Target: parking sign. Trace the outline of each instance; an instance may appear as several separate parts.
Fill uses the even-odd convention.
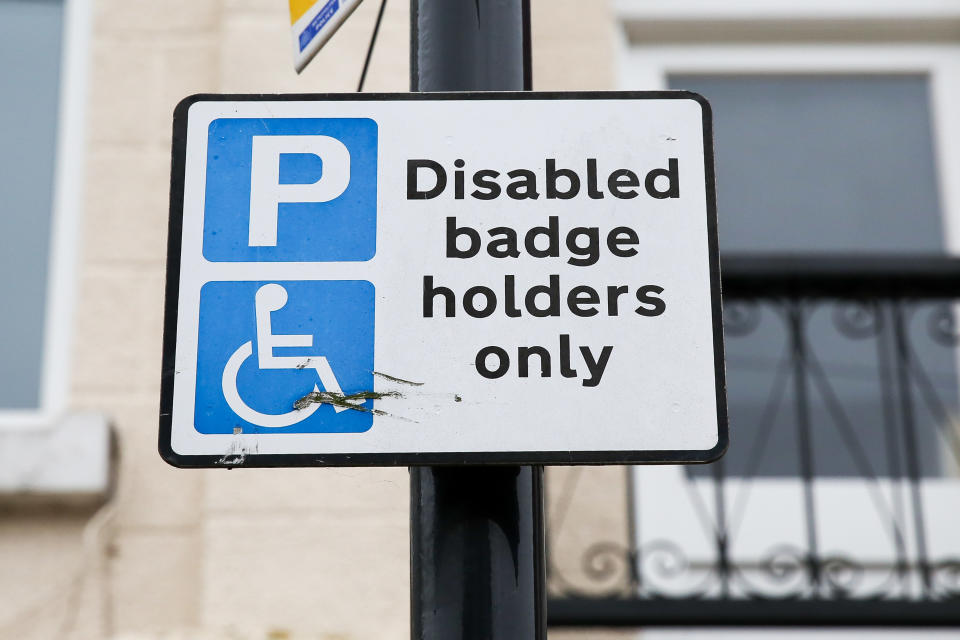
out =
[[[698,462],[721,456],[727,441],[709,106],[699,96],[683,92],[650,93],[329,95],[325,96],[193,96],[176,110],[160,431],[162,457],[178,466],[276,466],[368,464]]]
[[[211,262],[269,262],[365,261],[374,257],[376,244],[377,174],[377,124],[369,118],[218,118],[209,124],[203,235],[203,256]],[[236,211],[250,212],[244,224],[237,223]]]

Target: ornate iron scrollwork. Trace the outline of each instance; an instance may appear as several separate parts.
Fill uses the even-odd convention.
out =
[[[558,563],[580,568],[576,581],[568,580],[555,562],[551,562],[550,594],[555,598],[615,598],[630,602],[697,602],[860,603],[955,603],[960,625],[960,552],[941,541],[960,538],[960,533],[933,530],[957,521],[934,514],[933,497],[953,485],[960,505],[960,429],[956,425],[960,409],[960,354],[947,355],[924,339],[952,349],[960,348],[960,322],[946,291],[935,303],[899,295],[879,296],[876,289],[851,287],[849,296],[799,297],[785,283],[783,292],[724,301],[724,330],[727,337],[780,336],[784,343],[765,350],[755,348],[735,362],[750,372],[749,381],[764,380],[757,372],[770,371],[770,394],[777,397],[752,413],[759,423],[785,430],[769,442],[792,443],[803,415],[808,419],[809,434],[818,439],[829,428],[836,447],[843,447],[853,470],[843,480],[862,489],[863,503],[856,507],[877,520],[877,540],[862,554],[850,542],[818,541],[819,531],[831,524],[822,519],[842,513],[834,500],[832,509],[824,510],[815,489],[823,466],[814,450],[795,481],[799,532],[786,541],[772,535],[762,548],[751,547],[747,558],[733,531],[748,499],[737,496],[731,513],[724,513],[723,488],[730,465],[716,467],[713,474],[684,475],[687,490],[678,492],[677,499],[688,500],[710,545],[690,550],[682,542],[663,537],[661,528],[646,538],[639,518],[620,542],[606,530],[601,540],[591,539],[580,547],[579,563]],[[735,479],[742,487],[757,482],[758,460],[751,460]],[[692,487],[695,482],[715,492],[717,503],[709,507]],[[741,441],[744,450],[761,459],[774,445],[750,447],[750,441]],[[878,401],[868,412],[863,409],[863,392],[872,385]],[[818,344],[810,327],[829,334]],[[564,527],[577,527],[576,515],[568,515]],[[731,411],[731,432],[736,434],[738,414]],[[859,353],[857,363],[844,360],[844,353]],[[772,430],[756,430],[766,444]],[[937,458],[932,443],[949,451]],[[960,285],[951,295],[960,298]],[[844,339],[858,344],[844,347]],[[939,472],[935,485],[927,484]]]

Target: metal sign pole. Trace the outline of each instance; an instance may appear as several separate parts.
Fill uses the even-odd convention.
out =
[[[411,467],[411,639],[417,640],[546,640],[542,467],[522,466],[475,467]],[[411,0],[411,91],[531,90],[529,0]]]

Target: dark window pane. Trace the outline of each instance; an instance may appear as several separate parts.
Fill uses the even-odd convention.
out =
[[[709,99],[714,111],[720,238],[722,251],[839,252],[943,252],[943,242],[932,140],[927,77],[922,75],[671,75],[670,88],[695,90]]]

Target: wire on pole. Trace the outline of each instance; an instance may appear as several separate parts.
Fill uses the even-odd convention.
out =
[[[380,6],[378,12],[371,37],[361,74],[359,81],[357,92],[362,92],[377,37],[384,12],[386,0],[381,0]]]

